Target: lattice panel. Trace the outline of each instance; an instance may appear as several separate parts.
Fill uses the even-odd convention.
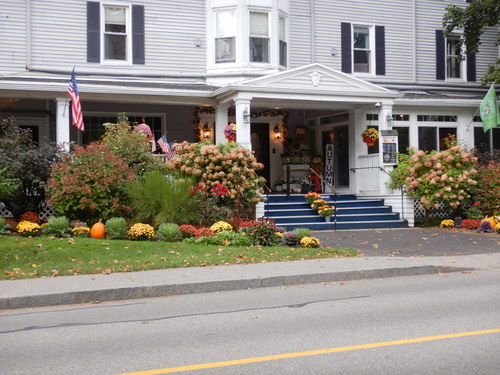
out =
[[[41,220],[47,220],[50,216],[54,216],[56,213],[54,209],[47,203],[45,203],[38,214]]]
[[[0,202],[0,217],[13,217],[13,214],[5,207],[4,203]]]

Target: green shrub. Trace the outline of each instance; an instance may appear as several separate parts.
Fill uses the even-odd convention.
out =
[[[213,236],[207,236],[195,238],[196,237],[190,237],[183,240],[183,242],[188,243],[208,245],[227,246],[249,246],[253,245],[253,239],[244,233],[239,233],[231,231],[223,231],[218,233]]]
[[[301,239],[305,237],[311,237],[312,235],[312,233],[310,229],[306,228],[295,228],[292,232],[296,234],[298,242],[300,242]]]
[[[0,217],[0,235],[5,235],[10,233],[9,227],[6,223],[4,218],[2,217]]]
[[[127,237],[128,228],[125,219],[122,217],[114,217],[109,219],[105,223],[105,228],[106,238],[113,239],[119,239]]]
[[[243,229],[243,232],[247,234],[252,240],[253,244],[257,245],[266,246],[276,246],[281,242],[282,238],[279,234],[279,228],[276,227],[273,220],[265,218],[259,218],[255,225],[250,226]]]
[[[157,231],[156,235],[160,240],[170,242],[175,242],[180,240],[181,238],[181,233],[178,225],[174,223],[161,223]]]
[[[61,162],[52,164],[51,178],[48,182],[50,198],[49,202],[56,211],[72,219],[82,220],[88,222],[96,222],[100,219],[105,219],[115,216],[122,216],[131,212],[128,205],[126,191],[129,183],[134,180],[134,175],[125,162],[118,156],[112,153],[107,146],[96,143],[92,143],[86,147],[77,147],[72,155],[66,155]]]
[[[199,201],[190,193],[193,185],[192,179],[188,178],[177,178],[158,171],[154,171],[147,173],[129,187],[128,192],[133,210],[137,220],[157,226],[164,222],[187,223],[196,219],[196,211]]]
[[[479,169],[478,186],[477,190],[475,194],[475,199],[479,202],[479,206],[481,209],[482,217],[500,214],[500,162],[495,162],[491,161],[487,166],[483,166]]]
[[[53,235],[57,237],[68,237],[70,233],[70,227],[68,218],[64,216],[52,216],[48,218],[47,225],[42,229],[43,233],[49,235]]]

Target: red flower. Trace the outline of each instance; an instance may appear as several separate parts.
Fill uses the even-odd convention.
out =
[[[478,202],[474,202],[473,204],[474,206],[478,206],[480,204]]]

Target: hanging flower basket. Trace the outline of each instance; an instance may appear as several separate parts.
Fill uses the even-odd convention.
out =
[[[226,139],[231,142],[236,142],[236,124],[232,123],[231,123],[225,127],[224,130],[224,134]]]
[[[369,128],[362,132],[361,136],[365,144],[366,142],[368,146],[373,146],[375,143],[379,138],[379,132],[374,128]]]

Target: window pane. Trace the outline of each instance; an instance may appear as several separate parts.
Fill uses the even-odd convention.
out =
[[[269,39],[265,38],[250,38],[250,62],[269,62]]]
[[[458,61],[457,52],[457,47],[459,50],[462,43],[458,37],[447,37],[447,78],[462,78],[462,71],[461,67],[462,63]]]
[[[105,34],[105,59],[120,60],[126,60],[126,36],[122,35],[110,34]]]
[[[354,48],[367,49],[371,48],[370,47],[369,42],[369,29],[366,27],[360,27],[356,26],[353,28],[354,34]]]
[[[283,41],[285,41],[287,40],[286,23],[286,17],[280,15],[279,18],[279,39]]]
[[[280,65],[286,67],[287,65],[287,45],[285,41],[280,40],[279,45],[279,51]]]
[[[250,35],[252,36],[269,37],[268,26],[268,13],[264,13],[250,12]]]
[[[227,10],[225,11],[220,11],[215,13],[216,19],[216,37],[218,38],[222,37],[231,36],[231,37],[236,35],[236,29],[235,14],[234,10]]]
[[[446,144],[445,140],[451,136],[454,136],[456,141],[457,128],[439,128],[439,150],[444,150],[448,148]]]
[[[220,38],[216,39],[216,62],[235,62],[235,38],[233,37],[231,38]]]
[[[419,148],[420,150],[427,151],[437,150],[437,142],[436,127],[418,127]]]
[[[397,130],[398,134],[398,152],[407,154],[408,153],[407,149],[409,146],[409,128],[407,127],[393,127],[394,130]]]
[[[366,51],[354,50],[354,72],[368,72],[370,71],[369,66],[370,55],[370,51]]]
[[[112,7],[108,6],[106,7],[105,8],[105,22],[108,23],[116,24],[120,24],[124,25],[126,22],[126,8],[122,7]]]

